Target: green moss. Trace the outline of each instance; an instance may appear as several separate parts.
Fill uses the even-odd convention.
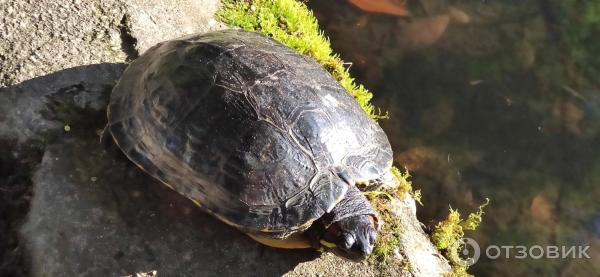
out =
[[[387,207],[386,200],[382,200],[377,198],[372,198],[370,199],[373,204],[377,208],[381,218],[384,222],[384,226],[378,235],[378,238],[372,254],[369,258],[371,263],[377,263],[388,264],[389,258],[400,245],[400,235],[402,231],[399,218],[393,215],[391,211]]]
[[[400,245],[400,236],[402,232],[400,218],[393,213],[392,208],[393,201],[404,198],[406,193],[413,195],[413,198],[420,202],[420,191],[413,191],[412,184],[408,179],[411,175],[407,172],[403,174],[396,167],[392,167],[391,172],[394,177],[391,184],[385,184],[381,190],[369,191],[364,193],[374,207],[378,212],[381,219],[384,223],[383,226],[379,232],[377,241],[369,261],[372,263],[387,264],[390,260],[389,258]]]
[[[452,266],[452,272],[451,272],[445,277],[473,277],[473,275],[469,274],[467,271],[467,267],[463,266]]]
[[[252,31],[256,31],[265,34],[305,55],[311,56],[333,75],[348,92],[352,94],[363,109],[371,118],[381,118],[387,116],[382,114],[369,102],[373,95],[365,87],[356,83],[344,66],[344,62],[332,50],[329,41],[320,30],[316,19],[308,8],[301,2],[294,0],[243,0],[239,1],[233,0],[222,0],[223,6],[217,13],[218,18],[223,22],[229,25]]]
[[[453,269],[451,276],[471,276],[466,271],[467,268],[459,257],[460,245],[459,241],[463,238],[465,230],[474,230],[482,223],[482,217],[484,213],[483,208],[489,204],[489,200],[487,197],[485,203],[480,205],[477,212],[469,214],[465,220],[461,219],[461,215],[457,210],[450,208],[447,218],[436,225],[432,234],[431,238],[435,246],[447,257],[451,264]]]
[[[432,235],[432,239],[434,243],[438,249],[443,250],[447,249],[453,245],[457,240],[461,238],[464,234],[463,230],[460,223],[461,223],[460,215],[457,210],[450,208],[450,211],[446,219],[438,223],[435,227],[434,231]]]
[[[395,182],[398,182],[394,191],[396,197],[402,197],[405,193],[409,193],[419,204],[423,205],[421,201],[421,194],[420,190],[413,190],[412,183],[408,180],[411,176],[407,170],[404,174],[397,168],[393,166],[390,169],[390,171],[395,178]]]

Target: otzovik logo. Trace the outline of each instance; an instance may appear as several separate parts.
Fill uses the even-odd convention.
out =
[[[464,266],[470,266],[474,264],[479,260],[481,253],[480,248],[478,244],[474,239],[468,238],[463,238],[455,242],[455,245],[453,245],[453,249],[459,249],[458,257],[459,259],[459,265]]]
[[[490,245],[484,248],[486,259],[495,260],[499,258],[513,259],[543,259],[592,259],[587,252],[590,248],[590,245],[565,246],[545,245],[547,246],[535,245],[528,246],[520,245]],[[452,245],[453,249],[458,249],[457,258],[457,263],[462,266],[470,266],[476,263],[479,259],[482,253],[479,244],[474,240],[470,238],[463,238]]]

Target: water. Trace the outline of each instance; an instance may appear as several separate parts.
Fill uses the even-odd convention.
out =
[[[513,248],[506,259],[505,252],[496,260],[484,255],[469,271],[479,276],[600,276],[600,105],[600,86],[595,73],[599,72],[600,39],[600,4],[577,1],[465,1],[409,1],[407,9],[411,14],[410,18],[362,11],[346,1],[308,1],[336,52],[351,65],[352,74],[375,94],[374,103],[391,116],[381,121],[394,149],[396,165],[410,169],[416,187],[422,190],[424,206],[419,208],[419,219],[431,225],[447,216],[449,205],[465,212],[473,211],[487,196],[492,200],[480,229],[466,234],[477,241],[483,251],[491,245],[512,246],[582,246],[589,258],[537,258],[539,251],[533,250],[533,257],[522,258]],[[389,0],[393,5],[403,1]]]

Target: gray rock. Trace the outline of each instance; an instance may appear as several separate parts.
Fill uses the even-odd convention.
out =
[[[132,36],[137,40],[135,44],[135,50],[140,54],[152,46],[159,42],[172,39],[194,33],[199,33],[217,30],[226,28],[225,25],[215,20],[214,14],[220,6],[220,2],[213,0],[198,0],[194,1],[186,0],[131,0],[126,1],[127,9],[127,23]]]
[[[0,57],[0,87],[11,85],[39,76],[60,70],[81,65],[108,62],[121,62],[127,57],[121,50],[121,42],[120,38],[121,22],[125,14],[125,6],[122,1],[112,0],[94,1],[48,0],[27,1],[19,0],[0,0]]]
[[[129,58],[135,58],[136,54],[161,41],[191,33],[202,32],[225,28],[224,24],[217,22],[213,15],[220,5],[219,0],[170,0],[166,1],[152,0],[95,0],[91,1],[71,0],[38,0],[34,1],[14,0],[0,0],[0,64],[0,87],[12,85],[39,76],[80,65],[110,62],[122,62]]]
[[[46,141],[49,136],[54,136],[73,120],[84,120],[82,115],[74,114],[70,115],[55,109],[60,109],[59,105],[72,105],[74,110],[69,111],[76,114],[78,110],[84,110],[88,109],[97,110],[105,109],[106,101],[106,91],[110,90],[124,68],[123,64],[107,64],[75,67],[42,77],[35,78],[12,87],[0,89],[0,138],[8,138],[16,140],[21,144],[27,141]],[[66,100],[57,97],[76,93],[78,97],[71,99],[72,103],[59,103]]]

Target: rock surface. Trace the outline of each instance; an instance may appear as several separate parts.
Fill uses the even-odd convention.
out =
[[[213,15],[220,6],[220,2],[213,0],[135,0],[133,1],[126,1],[127,9],[128,28],[130,28],[131,36],[135,38],[137,42],[135,48],[138,53],[142,53],[150,47],[161,41],[171,39],[193,33],[204,32],[225,28],[225,25],[216,21]]]
[[[10,151],[0,151],[0,161],[37,159],[41,160],[30,176],[33,192],[29,212],[18,226],[13,222],[13,229],[19,229],[20,239],[18,250],[23,252],[29,276],[117,276],[156,271],[158,276],[237,276],[242,275],[271,276],[376,276],[381,275],[410,276],[411,272],[398,266],[376,267],[363,263],[351,263],[329,254],[320,254],[311,250],[285,250],[268,248],[253,241],[243,234],[203,213],[188,200],[168,189],[135,167],[111,143],[99,143],[99,134],[105,123],[105,107],[110,91],[125,66],[124,62],[158,42],[194,32],[208,31],[225,27],[215,21],[213,14],[220,4],[215,0],[189,1],[181,0],[73,1],[12,1],[0,0],[0,31],[3,38],[0,42],[0,142],[12,141]],[[407,199],[398,203],[398,211],[406,230],[402,235],[402,256],[410,265],[414,276],[434,276],[449,269],[447,262],[439,257],[421,228],[414,213],[414,202]],[[21,151],[33,148],[37,151]]]
[[[125,5],[115,0],[92,1],[70,0],[41,0],[35,1],[13,0],[0,0],[0,60],[2,64],[0,72],[0,87],[14,84],[59,70],[81,65],[105,62],[117,62],[122,61],[127,57],[121,50],[121,33],[124,29],[121,23],[125,13]]]
[[[156,43],[191,33],[208,31],[225,28],[223,24],[216,21],[213,15],[220,5],[219,1],[211,0],[170,0],[166,1],[152,0],[97,0],[93,1],[73,0],[38,0],[34,1],[16,0],[0,0],[0,61],[2,65],[0,72],[0,87],[12,85],[37,76],[80,65],[108,62],[121,62],[128,58],[133,59],[137,55]]]

